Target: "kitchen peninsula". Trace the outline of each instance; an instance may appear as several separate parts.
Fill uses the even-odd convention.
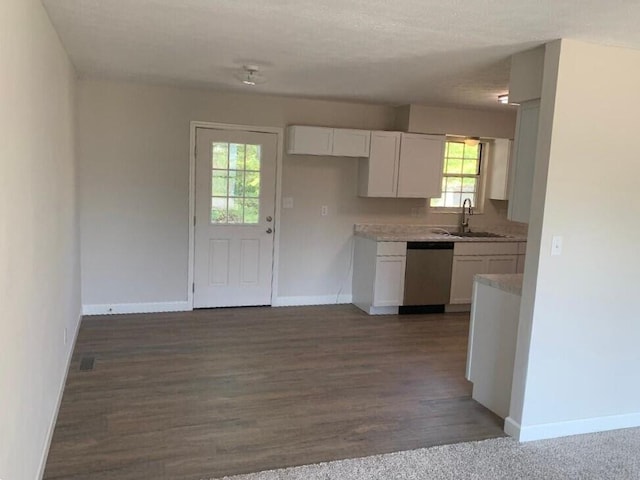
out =
[[[495,275],[488,274],[475,276],[468,349],[466,378],[473,383],[472,398],[491,410],[502,418],[506,418],[509,413],[516,344],[518,330],[523,276],[519,274]]]

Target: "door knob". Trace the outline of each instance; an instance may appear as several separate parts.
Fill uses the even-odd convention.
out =
[[[272,228],[267,228],[266,233],[271,234],[273,232]]]
[[[271,222],[272,221],[272,217],[271,216],[267,216],[266,219],[267,222]]]

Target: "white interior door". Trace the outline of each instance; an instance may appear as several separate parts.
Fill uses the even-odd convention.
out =
[[[194,308],[237,306],[266,305],[271,304],[271,296],[276,180],[277,134],[203,128],[197,128],[196,133],[194,287]]]

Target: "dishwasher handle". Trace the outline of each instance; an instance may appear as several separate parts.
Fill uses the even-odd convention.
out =
[[[407,250],[452,250],[454,247],[454,242],[443,242],[423,241],[421,242],[407,242]]]

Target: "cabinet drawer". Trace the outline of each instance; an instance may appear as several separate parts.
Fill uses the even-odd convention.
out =
[[[454,255],[513,255],[518,253],[518,242],[456,242],[454,246]]]
[[[377,242],[377,256],[406,256],[406,242]]]
[[[450,303],[453,304],[471,304],[474,278],[476,274],[486,273],[488,268],[488,256],[454,256],[453,260]]]
[[[520,255],[522,255],[526,254],[526,247],[527,243],[525,242],[520,242],[518,245],[518,252],[516,252]]]
[[[493,274],[512,274],[517,273],[517,267],[518,255],[495,255],[486,257],[487,259],[487,268],[486,273]]]

